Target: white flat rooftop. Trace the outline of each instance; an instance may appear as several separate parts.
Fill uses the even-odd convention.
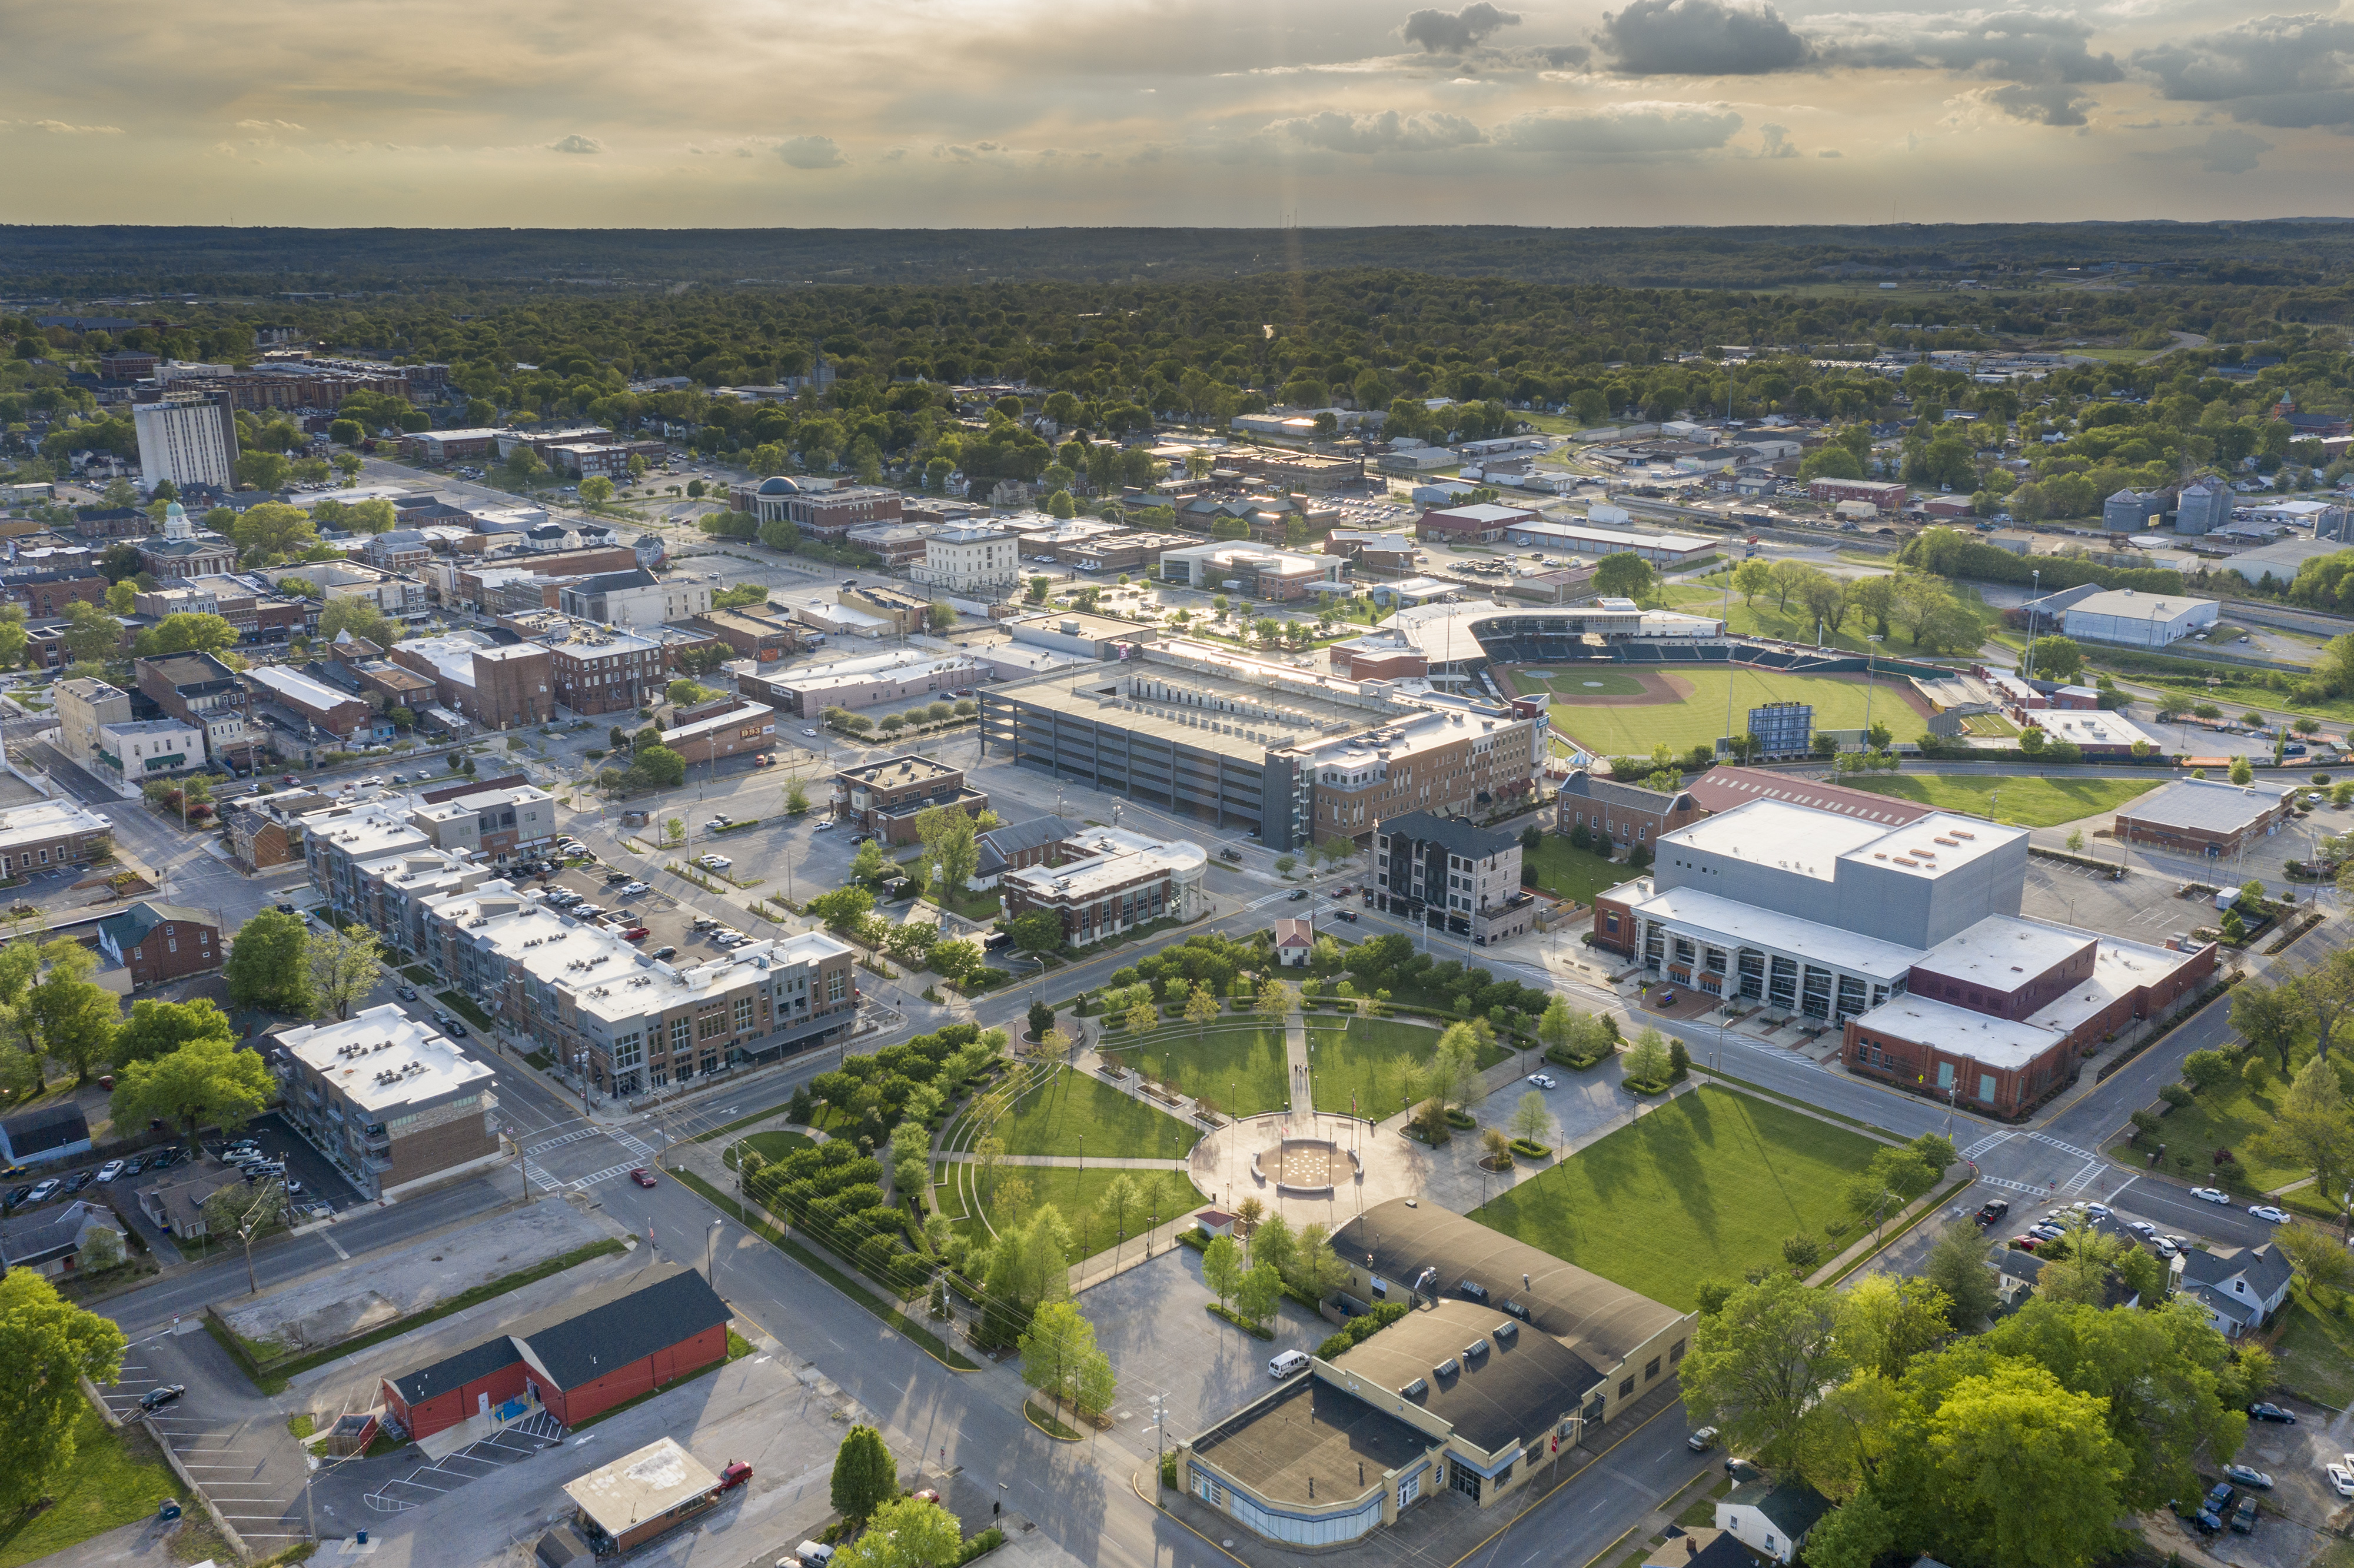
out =
[[[1853,1020],[1858,1028],[1915,1043],[1967,1058],[1991,1067],[2012,1069],[2023,1066],[2056,1044],[2065,1033],[2034,1022],[2005,1020],[1912,994],[1894,997]]]
[[[1921,956],[1919,950],[1808,920],[1801,916],[1759,907],[1690,887],[1654,893],[1632,904],[1632,911],[1642,917],[1666,923],[1685,933],[1726,948],[1746,946],[1798,958],[1890,984],[1903,980]]]
[[[1983,819],[1946,812],[1933,812],[1902,828],[1879,831],[1874,842],[1844,852],[1840,858],[1902,873],[1923,881],[1934,880],[2004,849],[2026,836],[2024,831],[1998,825]],[[1835,813],[1809,810],[1809,815],[1827,820],[1843,820]]]
[[[437,1099],[470,1086],[489,1084],[493,1069],[471,1057],[426,1022],[410,1017],[398,1005],[387,1003],[366,1010],[348,1020],[291,1030],[278,1037],[281,1046],[302,1060],[359,1107],[379,1112]]]
[[[2015,916],[1989,916],[1935,946],[1921,959],[1922,968],[1960,980],[1971,980],[1999,992],[2009,992],[2030,978],[2044,973],[2079,952],[2095,939],[2091,935]]]
[[[1738,861],[1807,875],[1829,884],[1835,878],[1837,859],[1876,843],[1888,834],[1883,826],[1788,802],[1756,799],[1661,836],[1655,853],[1662,865],[1677,860],[1684,850],[1726,861]]]

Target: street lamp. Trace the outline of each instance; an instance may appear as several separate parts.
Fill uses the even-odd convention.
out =
[[[716,1285],[714,1275],[716,1239],[724,1223],[722,1219],[715,1217],[706,1233],[706,1283]]]

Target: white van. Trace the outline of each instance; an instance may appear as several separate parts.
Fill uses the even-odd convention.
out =
[[[1310,1358],[1303,1352],[1295,1350],[1282,1352],[1269,1360],[1268,1368],[1270,1377],[1278,1381],[1309,1370],[1311,1364]]]

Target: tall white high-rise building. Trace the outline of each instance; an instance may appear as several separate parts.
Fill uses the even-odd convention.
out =
[[[150,488],[167,480],[181,488],[196,482],[234,490],[238,440],[233,411],[208,393],[166,393],[160,401],[134,403],[133,412],[143,482]]]

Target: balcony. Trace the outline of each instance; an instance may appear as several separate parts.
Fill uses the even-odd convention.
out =
[[[391,1172],[394,1162],[388,1155],[367,1154],[360,1161],[361,1168],[369,1174],[379,1175]]]

